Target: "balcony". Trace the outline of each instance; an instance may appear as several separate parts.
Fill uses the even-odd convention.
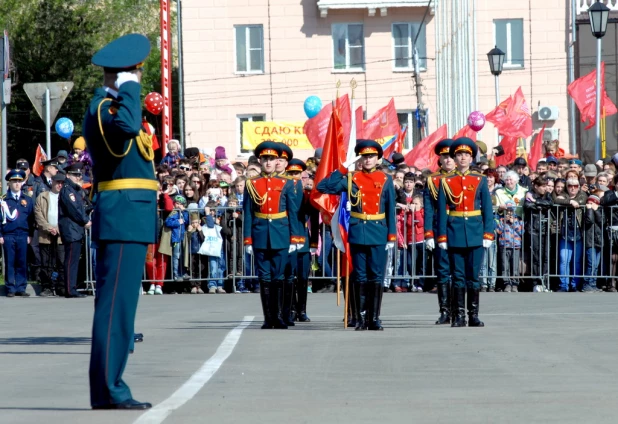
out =
[[[417,7],[427,7],[429,0],[318,0],[317,4],[322,18],[327,18],[329,10],[362,9],[367,9],[370,17],[374,17],[379,9],[380,16],[387,16],[388,8]],[[430,13],[434,13],[434,2],[432,2]]]
[[[593,3],[596,3],[596,0],[576,0],[576,11],[577,15],[586,14]],[[613,12],[618,12],[618,0],[604,0],[604,2],[609,9]]]

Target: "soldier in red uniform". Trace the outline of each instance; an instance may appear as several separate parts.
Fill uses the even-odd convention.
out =
[[[358,140],[355,148],[356,160],[361,160],[362,171],[349,173],[344,175],[337,169],[329,176],[318,183],[317,190],[326,194],[338,194],[347,191],[351,207],[348,236],[353,268],[351,278],[353,282],[352,294],[355,299],[357,315],[356,330],[383,330],[380,318],[381,303],[383,290],[382,285],[387,254],[387,249],[393,249],[396,241],[395,193],[392,178],[383,172],[376,170],[377,161],[382,158],[382,147],[374,140]],[[352,164],[345,163],[345,167]]]
[[[471,139],[464,137],[455,140],[450,147],[450,155],[455,159],[456,169],[442,178],[438,199],[438,244],[441,249],[448,250],[453,286],[453,312],[452,327],[466,326],[465,311],[465,298],[467,289],[467,306],[469,318],[469,326],[478,327],[485,326],[478,318],[480,288],[479,273],[484,252],[483,248],[490,248],[494,238],[494,224],[491,197],[488,189],[486,177],[480,173],[470,171],[469,167],[477,152],[477,146]]]

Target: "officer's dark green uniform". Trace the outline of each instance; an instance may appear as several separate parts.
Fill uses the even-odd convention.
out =
[[[338,194],[348,191],[351,207],[348,236],[353,267],[351,277],[353,281],[352,294],[355,299],[357,315],[356,330],[383,330],[380,319],[383,277],[387,255],[385,249],[388,243],[396,243],[395,193],[392,178],[383,172],[374,169],[370,171],[355,172],[344,175],[337,169],[328,177],[318,183],[317,190],[326,194]],[[358,140],[355,149],[356,155],[377,154],[379,160],[383,153],[381,145],[372,140]]]
[[[438,244],[446,244],[448,252],[452,276],[454,308],[452,322],[452,327],[466,326],[465,311],[465,298],[467,289],[467,304],[470,326],[484,326],[478,318],[480,285],[479,272],[484,253],[483,246],[485,240],[494,242],[494,221],[491,198],[486,178],[482,173],[456,169],[442,178],[438,199],[438,229],[437,238]],[[471,139],[464,137],[455,140],[450,147],[450,156],[455,157],[458,152],[468,153],[474,158],[477,152],[477,146]]]
[[[94,409],[146,409],[152,405],[133,400],[130,390],[122,378],[134,332],[134,321],[147,245],[155,242],[157,233],[157,184],[154,171],[152,139],[143,132],[140,95],[141,85],[137,82],[137,70],[149,54],[150,44],[147,38],[138,34],[128,34],[112,42],[95,54],[91,63],[105,68],[106,74],[118,74],[117,83],[124,81],[117,90],[105,87],[97,89],[84,119],[84,134],[93,162],[94,183],[96,191],[92,221],[92,238],[97,250],[95,275],[97,284],[90,365],[90,385],[91,403]]]
[[[441,315],[435,324],[446,324],[450,323],[451,317],[450,308],[451,298],[450,294],[451,290],[450,283],[450,268],[448,254],[447,252],[434,246],[433,253],[434,263],[434,267],[437,279],[437,286],[439,306]],[[435,239],[435,235],[438,231],[437,224],[437,209],[438,195],[440,188],[441,178],[449,172],[441,168],[439,171],[430,175],[427,179],[426,187],[424,191],[424,236],[425,240]],[[454,140],[446,139],[439,142],[434,149],[435,154],[439,157],[442,155],[450,155],[450,146]]]

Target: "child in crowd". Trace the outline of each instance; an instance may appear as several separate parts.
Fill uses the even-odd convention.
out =
[[[228,209],[225,214],[225,219],[230,232],[228,253],[227,258],[227,262],[230,275],[235,272],[236,276],[242,276],[244,250],[243,248],[242,225],[243,225],[242,210],[235,195],[233,193],[228,200]],[[249,293],[242,279],[237,279],[236,286],[237,292],[242,293]]]
[[[221,174],[224,172],[230,174],[231,178],[229,182],[235,180],[238,176],[236,171],[231,165],[226,155],[225,147],[221,146],[217,146],[215,149],[215,169],[213,169],[212,178],[215,179],[221,180]]]
[[[90,182],[91,178],[92,159],[89,154],[86,150],[86,143],[85,138],[81,136],[77,138],[73,144],[73,149],[71,154],[68,159],[68,166],[80,161],[83,165],[82,172],[84,182]]]
[[[190,215],[191,222],[187,229],[187,234],[190,241],[191,265],[191,277],[192,283],[191,294],[205,294],[201,287],[202,278],[205,277],[205,266],[206,262],[202,255],[198,253],[201,246],[205,238],[203,234],[200,219],[199,212],[191,212]]]
[[[422,293],[424,288],[425,263],[424,222],[424,217],[423,198],[422,194],[415,194],[409,209],[409,215],[412,219],[411,228],[407,230],[412,232],[413,238],[408,246],[408,274],[417,277],[413,279],[412,292],[417,292]]]
[[[185,280],[189,280],[190,276],[184,273],[185,254],[186,250],[184,245],[185,241],[185,233],[189,218],[188,213],[185,209],[186,205],[186,199],[180,195],[176,195],[174,199],[174,211],[172,211],[165,221],[165,225],[172,230],[171,238],[172,248],[172,279],[178,282]]]
[[[502,260],[502,274],[504,278],[504,292],[518,292],[518,281],[520,261],[523,230],[523,223],[515,213],[516,205],[512,202],[508,202],[505,211],[505,216],[498,221],[496,232],[498,234],[499,250]]]
[[[178,140],[173,139],[168,142],[167,147],[168,152],[161,162],[162,165],[165,164],[171,169],[173,169],[177,167],[180,161],[184,156],[180,151],[180,145]]]
[[[225,294],[223,277],[225,270],[225,265],[224,252],[225,252],[223,244],[222,247],[221,252],[219,256],[207,256],[209,268],[208,294]],[[210,228],[215,228],[215,225],[221,225],[221,220],[217,216],[215,208],[217,207],[217,203],[210,201],[205,209],[206,226]]]
[[[592,194],[587,199],[585,216],[584,220],[585,234],[586,263],[583,292],[595,292],[600,291],[597,287],[597,278],[601,257],[604,233],[603,230],[603,213],[599,208],[604,192],[599,189]]]

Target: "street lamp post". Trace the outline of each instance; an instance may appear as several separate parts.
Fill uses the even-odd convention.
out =
[[[494,75],[495,81],[495,96],[496,106],[500,105],[499,79],[499,75],[502,73],[505,53],[495,46],[494,49],[490,50],[487,54],[488,59],[491,73]],[[496,131],[496,144],[500,143],[500,138],[497,128]]]
[[[600,131],[601,109],[601,95],[602,97],[601,87],[602,83],[601,78],[601,63],[602,43],[601,39],[605,35],[607,27],[607,23],[610,10],[605,4],[597,0],[597,2],[590,7],[588,11],[591,29],[593,36],[597,38],[596,84],[596,113],[595,136],[595,161],[600,160]]]

